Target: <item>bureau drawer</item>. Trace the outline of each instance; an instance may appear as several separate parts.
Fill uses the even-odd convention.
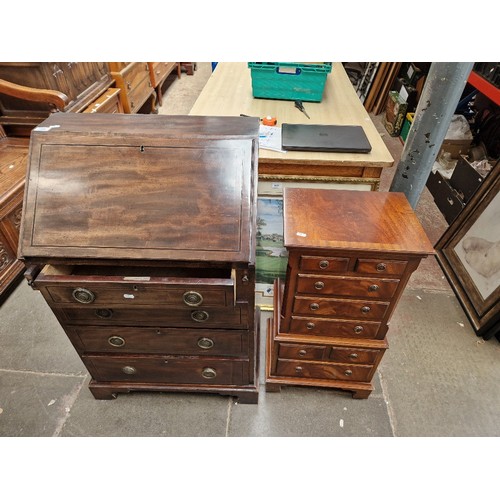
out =
[[[378,320],[383,318],[389,305],[389,302],[382,302],[342,299],[335,299],[319,297],[305,297],[298,296],[294,297],[293,313],[297,315],[313,315],[349,318],[357,318],[371,320]]]
[[[87,113],[122,113],[123,111],[121,106],[119,97],[120,89],[118,88],[110,88],[101,96],[97,99],[91,104],[82,112]]]
[[[303,345],[279,343],[279,358],[290,359],[322,360],[325,352],[325,347],[321,346]]]
[[[191,330],[186,329],[118,327],[82,326],[69,326],[65,328],[69,336],[76,337],[83,350],[93,352],[134,353],[158,353],[180,355],[238,356],[243,357],[248,354],[248,331],[240,330],[205,330],[201,329]]]
[[[308,378],[338,380],[363,381],[369,382],[371,379],[371,374],[374,368],[373,366],[369,365],[339,364],[331,363],[309,362],[295,361],[278,359],[276,372],[276,376]]]
[[[122,77],[126,92],[128,93],[142,83],[143,80],[147,78],[149,82],[149,65],[145,62],[129,63],[120,73],[121,77]]]
[[[53,308],[54,313],[61,318],[63,323],[97,325],[151,326],[168,327],[213,328],[248,328],[248,309],[238,307],[223,309],[190,309],[138,307],[124,307],[102,308],[80,306],[82,307]]]
[[[393,275],[400,276],[404,273],[408,261],[404,260],[405,261],[389,260],[377,259],[357,258],[354,271],[361,274]]]
[[[396,279],[391,279],[344,277],[335,277],[316,275],[306,275],[299,274],[298,278],[296,291],[299,293],[343,296],[376,298],[385,299],[390,299],[396,291],[400,281]]]
[[[159,85],[165,77],[173,71],[178,64],[175,62],[154,62],[149,64],[151,81],[154,88]]]
[[[152,305],[186,307],[213,306],[222,307],[232,306],[234,302],[234,283],[232,279],[213,278],[153,276],[73,275],[71,269],[48,266],[40,274],[35,281],[35,286],[41,290],[47,300],[55,304],[67,305],[72,304],[87,304],[108,306],[125,305],[133,307],[139,305]]]
[[[376,322],[360,321],[338,320],[327,319],[312,317],[302,317],[292,316],[290,327],[290,333],[307,334],[318,336],[339,337],[346,338],[346,337],[371,339],[376,338],[382,323]]]
[[[128,92],[128,98],[130,109],[132,113],[140,111],[139,110],[153,92],[153,88],[150,80],[149,75],[139,82],[134,88]]]
[[[382,355],[384,351],[379,349],[370,349],[348,348],[332,346],[328,355],[328,359],[335,362],[340,363],[368,364],[373,365]]]
[[[339,257],[304,256],[301,256],[299,266],[301,271],[308,271],[312,272],[317,271],[332,272],[330,273],[341,272],[345,272],[348,270],[349,262],[349,258]]]
[[[83,356],[82,359],[85,363],[90,373],[95,380],[104,382],[123,381],[142,383],[181,384],[206,384],[219,385],[223,384],[240,385],[248,384],[249,360],[228,360],[213,358],[180,358],[165,356]]]

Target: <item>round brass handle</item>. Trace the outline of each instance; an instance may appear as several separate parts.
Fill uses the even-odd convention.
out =
[[[97,309],[95,312],[96,316],[102,319],[110,319],[113,315],[113,311],[110,309]]]
[[[378,263],[376,266],[376,270],[381,272],[386,270],[387,267],[385,263]]]
[[[379,286],[375,284],[373,284],[368,287],[368,290],[374,292],[374,291],[378,291],[379,290]]]
[[[362,333],[364,329],[363,326],[358,325],[353,328],[355,329],[353,329],[356,334],[358,334]]]
[[[329,262],[327,260],[323,260],[319,262],[319,266],[321,269],[325,269],[329,266]]]
[[[314,329],[315,325],[316,324],[312,322],[308,322],[306,325],[306,327],[309,331],[310,330]]]
[[[198,339],[197,345],[201,348],[204,349],[210,349],[214,346],[214,342],[212,339],[205,337]]]
[[[298,366],[295,368],[295,372],[298,374],[302,374],[303,368],[301,366]]]
[[[133,367],[129,366],[125,366],[122,368],[122,372],[128,375],[133,375],[135,374],[137,370]]]
[[[307,354],[307,351],[303,349],[298,352],[299,356],[303,357],[304,356]]]
[[[371,308],[368,306],[364,306],[361,308],[361,312],[366,314],[367,313],[371,311]]]
[[[310,309],[314,311],[318,310],[320,306],[319,305],[318,303],[311,303],[309,307]]]
[[[208,367],[202,369],[202,376],[207,379],[212,379],[216,377],[216,370],[212,368]]]
[[[314,287],[314,288],[318,290],[322,290],[323,289],[325,285],[324,286],[324,282],[318,281],[319,282],[315,282]]]
[[[352,371],[350,370],[345,370],[344,373],[346,376],[350,376],[352,375]]]
[[[201,310],[196,310],[191,313],[191,317],[194,321],[199,322],[204,322],[208,320],[209,316],[208,312]]]
[[[356,359],[358,358],[358,354],[356,353],[352,353],[348,356],[352,359]]]
[[[183,300],[186,305],[191,306],[198,306],[202,304],[203,300],[203,296],[199,293],[195,291],[188,291],[183,294]]]
[[[77,288],[73,290],[72,295],[75,300],[80,303],[86,304],[91,303],[95,300],[95,296],[94,293],[87,289],[83,288]]]
[[[112,336],[108,338],[108,343],[114,347],[123,347],[125,344],[125,339],[119,336]]]
[[[133,85],[129,82],[128,81],[126,85],[128,90],[131,90],[132,86]]]

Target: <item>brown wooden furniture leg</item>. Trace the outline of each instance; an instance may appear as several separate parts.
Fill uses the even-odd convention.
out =
[[[268,382],[267,381],[265,385],[266,388],[266,392],[281,392],[281,384],[277,384]]]
[[[241,392],[236,395],[238,399],[237,402],[240,404],[257,404],[258,402],[258,396],[259,396],[258,392]]]
[[[89,389],[93,395],[95,399],[102,400],[112,400],[117,398],[117,395],[115,391],[111,388],[101,387],[97,387],[90,385],[89,384]]]
[[[358,390],[353,392],[353,399],[367,399],[371,393],[373,391],[371,390]]]

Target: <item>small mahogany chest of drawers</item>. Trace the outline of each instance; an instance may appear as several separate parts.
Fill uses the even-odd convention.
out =
[[[367,398],[373,389],[371,381],[377,367],[388,345],[386,335],[390,318],[411,274],[416,270],[422,258],[435,252],[403,193],[370,192],[318,189],[284,188],[284,238],[289,257],[285,284],[275,281],[274,307],[273,318],[268,321],[266,376],[266,391],[277,391],[284,385],[304,385],[336,388],[352,391],[355,398]]]
[[[54,114],[32,133],[29,169],[23,215],[19,255],[30,266],[26,276],[36,290],[40,290],[91,375],[90,390],[97,399],[113,398],[118,393],[138,390],[208,392],[237,396],[241,402],[256,403],[258,399],[258,343],[259,313],[254,304],[255,268],[255,236],[258,134],[257,118],[103,114]]]

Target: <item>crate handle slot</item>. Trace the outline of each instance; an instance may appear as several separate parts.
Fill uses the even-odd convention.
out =
[[[278,66],[276,69],[276,73],[281,74],[300,75],[302,71],[301,68],[295,67],[282,67]]]

